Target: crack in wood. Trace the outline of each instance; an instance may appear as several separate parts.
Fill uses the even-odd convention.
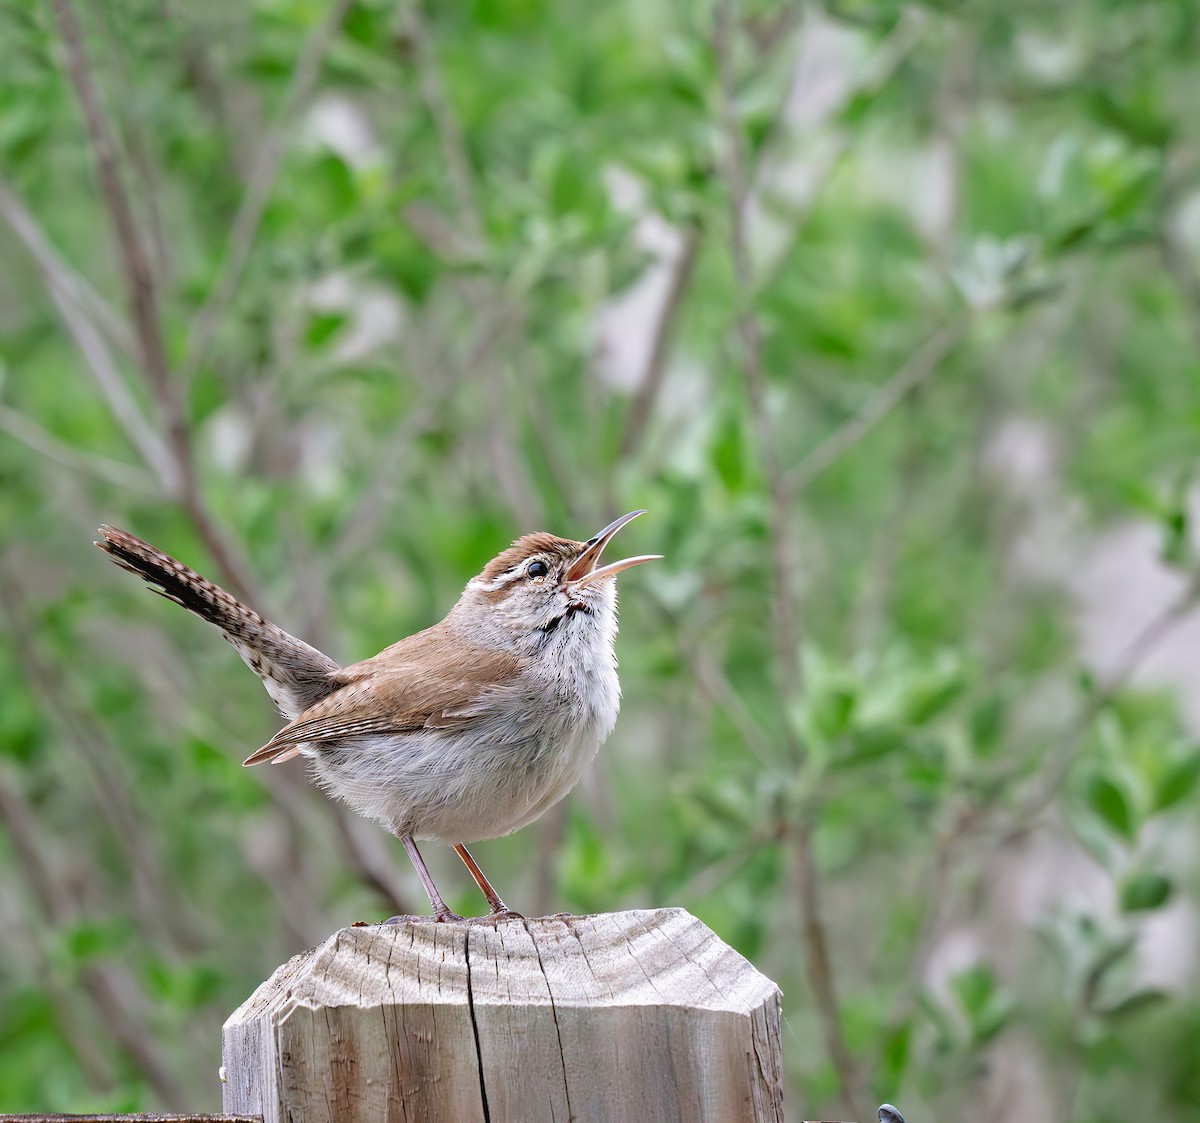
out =
[[[522,920],[523,925],[532,943],[542,975],[545,981],[555,1028],[559,1055],[562,1068],[564,1094],[568,1112],[568,1123],[573,1123],[575,1114],[571,1104],[569,1076],[566,1063],[554,989],[546,972],[538,940],[531,931],[527,920]]]
[[[464,959],[466,970],[466,992],[468,1012],[473,1034],[477,1061],[481,1103],[484,1123],[492,1123],[488,1102],[480,1036],[475,1007],[472,979],[472,969],[470,953],[470,929],[464,932]]]

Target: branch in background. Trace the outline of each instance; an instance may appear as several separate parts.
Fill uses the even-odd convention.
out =
[[[236,594],[263,608],[263,597],[254,594],[250,573],[212,519],[196,478],[192,442],[183,395],[170,383],[161,338],[153,283],[143,248],[129,217],[131,209],[116,166],[116,146],[97,94],[80,35],[78,22],[68,0],[62,0],[57,8],[71,63],[71,74],[85,112],[88,131],[108,206],[116,229],[139,332],[141,372],[152,388],[168,438],[164,445],[134,403],[114,365],[81,324],[76,324],[69,307],[61,310],[115,414],[147,462],[155,469],[168,493],[177,499],[219,567],[224,580]],[[48,262],[38,258],[50,281],[56,278]]]
[[[658,398],[665,375],[671,340],[683,301],[692,280],[700,243],[700,233],[697,227],[690,225],[684,229],[682,245],[670,265],[669,286],[653,328],[652,344],[646,367],[628,412],[619,454],[622,459],[632,455],[639,447]]]
[[[69,300],[101,330],[111,344],[127,355],[133,355],[135,346],[125,323],[120,316],[86,279],[72,269],[56,250],[42,228],[8,183],[0,178],[0,213],[24,246],[49,287],[63,297]]]
[[[164,490],[174,493],[178,485],[174,464],[169,451],[129,390],[108,347],[106,337],[132,354],[134,347],[126,329],[114,312],[56,253],[28,211],[4,182],[0,180],[0,212],[26,247],[41,273],[60,316],[115,419],[133,448],[160,480]]]
[[[434,428],[437,411],[429,403],[410,411],[390,434],[376,462],[376,468],[369,483],[361,489],[354,505],[349,511],[331,545],[324,574],[325,583],[332,584],[338,567],[348,559],[357,556],[377,536],[379,526],[393,496],[399,494],[405,479],[402,468],[418,437]],[[447,378],[446,385],[452,387],[458,385]]]
[[[322,21],[309,35],[295,68],[278,120],[263,139],[244,196],[233,221],[219,275],[193,323],[179,372],[181,383],[185,386],[204,361],[210,346],[233,299],[248,261],[286,149],[288,134],[299,112],[309,101],[320,73],[320,67],[352,4],[352,0],[336,0],[328,8]]]
[[[158,288],[170,282],[175,271],[175,257],[171,240],[165,228],[160,200],[161,193],[160,172],[152,157],[145,130],[139,126],[136,115],[124,114],[118,121],[123,147],[127,154],[134,187],[133,195],[137,200],[149,246],[148,261],[153,271],[154,285]],[[118,74],[116,97],[122,101],[131,98],[131,91],[137,85],[124,68],[122,55],[118,52],[113,59]]]
[[[143,1077],[165,1104],[182,1110],[185,1093],[157,1046],[153,1035],[145,1032],[150,1007],[135,978],[117,963],[94,960],[80,967],[80,981],[94,1009],[97,1022],[132,1060]],[[18,864],[29,891],[38,902],[46,922],[60,930],[86,913],[75,886],[89,884],[89,880],[73,880],[60,876],[44,847],[35,815],[22,795],[0,777],[0,817],[22,861]],[[77,1051],[91,1069],[102,1062],[94,1051]],[[63,1033],[71,1042],[78,1036],[73,1026]]]
[[[72,1050],[90,1088],[108,1092],[116,1085],[115,1064],[102,1050],[103,1035],[95,1033],[83,1021],[76,996],[69,991],[50,964],[44,938],[29,938],[30,925],[24,916],[18,921],[16,916],[5,936],[6,957],[12,958],[19,942],[33,960],[32,969],[47,992],[59,1031]],[[0,821],[19,860],[15,865],[23,876],[28,894],[37,904],[44,922],[59,928],[67,923],[66,903],[55,890],[57,880],[53,864],[44,850],[35,813],[17,784],[7,782],[4,772],[0,770]]]
[[[1090,696],[1057,742],[1052,756],[1039,774],[1047,778],[1041,788],[1028,799],[1014,816],[1016,824],[1009,835],[1019,833],[1051,803],[1068,776],[1084,744],[1084,737],[1097,716],[1129,681],[1144,661],[1166,637],[1200,606],[1200,572],[1191,576],[1179,596],[1170,604],[1146,623],[1117,658],[1114,669]]]
[[[1159,231],[1159,247],[1164,266],[1178,291],[1187,311],[1187,322],[1196,349],[1200,353],[1200,273],[1195,264],[1194,252],[1183,236],[1181,225],[1180,203],[1188,199],[1195,184],[1195,169],[1188,158],[1181,155],[1178,144],[1176,150],[1168,153],[1168,166],[1170,173],[1165,193],[1171,205]]]
[[[115,141],[102,108],[82,38],[81,27],[70,0],[53,0],[53,6],[67,50],[68,69],[81,106],[101,188],[113,225],[127,283],[141,366],[154,387],[156,397],[162,402],[170,397],[168,364],[162,337],[153,275],[134,217],[133,210],[120,178]]]
[[[815,866],[810,823],[801,823],[795,830],[795,889],[799,903],[808,981],[818,1008],[826,1048],[840,1081],[843,1102],[853,1117],[867,1119],[866,1101],[857,1066],[847,1046],[842,1028],[833,968],[828,949],[828,940],[822,924],[819,894],[819,876]]]
[[[698,641],[683,648],[689,652],[696,681],[709,700],[722,708],[736,729],[742,742],[754,755],[765,770],[780,780],[779,765],[772,758],[772,744],[715,658],[714,644]]]
[[[128,857],[141,923],[150,930],[159,932],[179,948],[194,947],[194,935],[199,926],[199,918],[188,915],[187,903],[174,894],[172,881],[164,875],[144,827],[147,819],[132,802],[120,755],[99,733],[95,716],[81,712],[70,686],[70,676],[44,658],[28,618],[22,592],[12,573],[0,571],[0,608],[21,656],[21,665],[32,693],[38,698],[41,711],[63,735],[63,743],[73,751],[91,779],[94,803]]]
[[[483,392],[488,396],[485,430],[477,434],[476,445],[487,455],[492,480],[513,511],[519,525],[530,528],[543,525],[544,509],[533,473],[518,451],[520,444],[510,411],[506,407],[511,392],[498,370],[495,377],[483,379]]]
[[[125,276],[138,345],[139,369],[153,391],[166,434],[166,444],[172,463],[159,468],[165,487],[173,492],[222,571],[223,577],[237,597],[263,602],[253,596],[253,585],[247,569],[215,525],[199,490],[184,404],[171,382],[162,337],[152,272],[133,218],[133,210],[120,178],[115,142],[94,83],[77,16],[69,0],[54,0],[55,10],[68,53],[70,75],[81,104],[103,194],[113,224]]]
[[[53,0],[66,46],[72,81],[83,110],[102,191],[114,229],[124,269],[138,345],[139,368],[154,394],[167,436],[167,446],[173,461],[172,467],[162,466],[163,485],[173,490],[237,596],[252,597],[252,583],[246,569],[217,529],[198,489],[184,407],[170,382],[157,305],[154,281],[116,161],[116,145],[102,109],[71,0]]]
[[[435,125],[454,198],[457,223],[465,222],[471,246],[467,247],[469,253],[480,254],[486,245],[485,225],[475,190],[470,161],[459,122],[447,95],[424,21],[420,0],[407,0],[402,6],[401,18],[403,30],[413,46],[422,96]],[[456,228],[456,232],[461,238],[463,231]]]
[[[164,492],[175,495],[179,488],[178,471],[169,449],[147,418],[126,384],[100,333],[78,307],[52,287],[51,295],[68,330],[106,402],[113,417],[143,461],[156,475]]]
[[[692,872],[686,881],[671,893],[671,899],[679,902],[685,907],[694,902],[702,901],[735,876],[760,854],[765,846],[780,842],[787,834],[787,825],[771,823],[748,834],[739,846],[716,860]]]
[[[559,860],[565,848],[565,841],[568,818],[568,802],[564,800],[551,807],[536,824],[530,824],[536,832],[531,873],[533,885],[529,895],[532,916],[547,915],[558,908]]]
[[[65,443],[17,411],[0,403],[0,429],[41,455],[70,469],[101,480],[121,489],[149,496],[159,495],[159,489],[154,480],[135,467],[104,456],[82,453]]]
[[[1200,576],[1193,576],[1179,597],[1144,625],[1117,659],[1116,667],[1067,726],[1056,746],[1056,751],[1039,776],[1049,774],[1040,787],[1014,811],[1011,822],[1004,830],[998,845],[1009,843],[1027,831],[1034,820],[1051,805],[1082,751],[1085,735],[1098,715],[1163,640],[1200,605]],[[979,838],[987,824],[985,809],[970,805],[963,805],[948,828],[939,834],[930,874],[922,880],[929,887],[928,902],[916,944],[910,976],[919,986],[949,914],[945,905],[949,884],[961,844],[969,838]],[[908,1018],[915,1000],[910,993],[889,1020],[896,1025]]]
[[[716,6],[713,41],[717,60],[722,143],[721,168],[730,195],[731,251],[739,305],[735,325],[741,348],[742,367],[761,459],[771,501],[769,529],[773,565],[772,622],[775,654],[779,667],[778,684],[780,706],[783,710],[803,686],[799,660],[800,610],[793,557],[792,504],[768,409],[760,324],[752,308],[756,288],[746,231],[751,177],[747,169],[744,141],[735,106],[734,41],[737,31],[731,1]],[[810,826],[802,822],[795,834],[795,864],[805,957],[805,972],[815,1000],[827,1051],[838,1077],[841,1099],[851,1117],[866,1118],[858,1071],[845,1039],[824,922]],[[804,756],[792,724],[785,717],[781,723],[793,762],[800,767]]]
[[[806,105],[803,129],[808,134],[820,129],[823,144],[805,158],[804,188],[784,215],[779,194],[787,195],[787,182],[796,179],[796,169],[785,159],[782,168],[772,167],[770,147],[788,121],[788,109],[799,100],[801,84],[809,79],[808,67],[801,63],[793,67],[793,80],[758,144],[763,154],[748,186],[749,209],[762,225],[768,205],[773,221],[790,224],[788,230],[772,238],[769,246],[760,246],[756,263],[760,285],[770,282],[788,259],[787,249],[796,243],[806,222],[838,167],[854,150],[853,129],[837,123],[851,98],[875,96],[893,77],[933,21],[923,10],[912,4],[904,9],[891,31],[862,64],[857,82],[847,84],[835,99],[820,95],[821,107],[814,119],[811,107]],[[741,29],[763,50],[764,39],[758,35],[747,17]],[[791,34],[791,21],[776,20],[780,36]]]
[[[822,473],[834,464],[894,410],[907,395],[931,377],[950,353],[966,335],[971,321],[966,317],[957,323],[941,328],[918,347],[898,370],[870,396],[850,420],[828,435],[788,473],[783,482],[789,504]]]
[[[742,368],[758,449],[771,499],[769,528],[773,570],[773,630],[781,696],[790,697],[801,685],[799,651],[801,635],[799,607],[790,534],[791,512],[782,464],[769,414],[760,325],[752,307],[756,288],[747,234],[750,175],[747,170],[744,141],[736,112],[733,62],[734,16],[729,3],[722,3],[716,8],[714,34],[718,67],[722,149],[720,164],[730,197],[731,252],[738,303],[735,324],[741,351]],[[798,746],[792,753],[798,759]]]
[[[386,836],[376,825],[339,806],[336,822],[345,855],[351,859],[351,866],[359,881],[376,892],[392,915],[410,915],[414,914],[413,902],[404,886],[403,878],[398,874],[395,862],[390,860],[385,844]]]

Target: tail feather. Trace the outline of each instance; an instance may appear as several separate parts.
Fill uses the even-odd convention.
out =
[[[122,568],[140,577],[156,592],[217,627],[263,683],[281,715],[291,720],[332,691],[330,674],[340,666],[332,659],[278,627],[213,583],[164,552],[126,532],[104,525],[95,544]]]

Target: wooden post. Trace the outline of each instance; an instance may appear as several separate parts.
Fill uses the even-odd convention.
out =
[[[581,917],[563,916],[500,923],[442,924],[418,917],[392,924],[347,928],[278,969],[227,1021],[223,1035],[224,1111],[262,1114],[265,1123],[341,1120],[394,1120],[463,1123],[676,1120],[692,1123],[783,1120],[779,990],[698,920],[679,908]]]

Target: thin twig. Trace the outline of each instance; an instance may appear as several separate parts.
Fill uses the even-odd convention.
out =
[[[206,358],[208,350],[234,297],[248,261],[286,150],[289,133],[299,110],[308,103],[320,73],[320,67],[352,4],[352,0],[336,0],[328,8],[322,21],[310,34],[304,46],[292,77],[279,118],[263,140],[244,195],[231,227],[219,276],[193,323],[179,371],[181,383],[186,385]]]
[[[26,908],[20,921],[15,917],[10,931],[5,933],[6,958],[12,959],[17,941],[21,939],[34,962],[33,969],[49,997],[57,1026],[76,1056],[89,1088],[95,1091],[107,1091],[116,1085],[115,1060],[105,1055],[102,1045],[105,1036],[95,1033],[80,1015],[79,997],[65,987],[59,971],[50,964],[44,929],[46,922],[58,928],[70,922],[65,899],[59,891],[57,871],[45,848],[34,811],[15,780],[11,784],[0,769],[0,821],[18,858],[16,865],[24,879],[28,895],[42,913],[43,924],[33,926],[34,934],[31,939]]]
[[[160,489],[155,481],[137,468],[105,456],[82,453],[59,439],[19,412],[0,403],[0,429],[39,454],[68,468],[104,481],[124,490],[150,496],[161,495]]]
[[[158,477],[165,492],[173,494],[178,490],[178,473],[171,454],[130,391],[109,349],[108,340],[133,355],[135,346],[127,330],[110,306],[58,256],[32,216],[6,184],[0,181],[0,212],[23,243],[41,273],[61,318],[116,421],[139,456]]]
[[[146,816],[140,813],[129,795],[130,785],[122,779],[123,769],[120,754],[102,737],[93,716],[83,711],[69,685],[70,678],[44,656],[28,617],[21,587],[13,574],[0,569],[0,611],[22,655],[21,665],[30,689],[39,702],[42,710],[63,734],[63,743],[73,751],[90,777],[97,808],[128,856],[140,916],[145,924],[170,938],[175,945],[185,948],[193,944],[199,919],[187,915],[186,901],[178,899],[151,846],[145,828]]]
[[[948,355],[966,335],[970,321],[965,318],[955,323],[942,327],[920,345],[891,377],[874,391],[851,419],[828,435],[787,474],[784,484],[788,498],[791,502],[820,475],[834,464],[894,410],[905,397],[934,374]]]
[[[68,70],[82,108],[100,185],[113,225],[126,279],[139,356],[144,372],[152,384],[159,402],[169,399],[168,365],[161,331],[153,273],[138,230],[130,200],[121,181],[115,140],[101,105],[100,97],[93,78],[78,19],[70,0],[53,0],[53,5],[67,50]]]
[[[394,864],[389,864],[386,850],[379,844],[385,840],[376,827],[344,808],[338,807],[335,819],[343,854],[350,862],[352,870],[361,883],[375,891],[393,915],[410,915],[414,911],[412,899],[407,892]]]
[[[112,345],[129,356],[134,354],[135,346],[127,326],[120,316],[86,279],[79,274],[62,258],[32,214],[4,179],[0,177],[0,213],[21,242],[48,285],[77,306],[81,312],[90,318]]]
[[[755,284],[746,228],[751,176],[747,172],[744,143],[735,105],[734,42],[737,31],[731,2],[721,2],[715,12],[714,44],[717,61],[722,140],[722,169],[730,195],[731,248],[738,303],[736,328],[741,347],[742,368],[761,460],[771,501],[769,529],[773,564],[772,623],[780,705],[783,710],[802,687],[800,663],[800,611],[790,532],[793,508],[769,412],[760,325],[753,309]],[[865,1118],[859,1074],[845,1039],[823,915],[810,824],[801,822],[793,837],[806,976],[813,993],[828,1054],[838,1076],[841,1099],[851,1116]],[[804,756],[792,723],[785,719],[781,726],[793,760],[799,768]]]
[[[762,356],[761,326],[753,310],[755,286],[747,229],[751,177],[747,170],[744,141],[736,111],[735,80],[733,70],[734,18],[730,3],[724,2],[716,6],[714,34],[718,71],[722,142],[721,168],[730,194],[731,250],[738,308],[734,322],[741,349],[742,372],[751,409],[759,457],[763,465],[770,501],[770,539],[773,571],[774,645],[782,696],[788,697],[801,686],[799,608],[789,530],[791,519],[790,498],[785,487],[785,476],[768,408],[766,376]]]
[[[475,189],[470,161],[460,124],[447,95],[421,9],[421,0],[405,0],[402,11],[403,28],[413,46],[422,96],[434,122],[454,198],[457,220],[465,223],[473,252],[479,254],[485,246],[485,225]]]
[[[1053,757],[1040,772],[1044,784],[1022,805],[1015,817],[1018,832],[1049,805],[1067,778],[1084,745],[1084,738],[1096,717],[1129,681],[1144,661],[1200,604],[1200,573],[1191,577],[1178,597],[1152,618],[1139,630],[1119,655],[1111,672],[1092,693],[1058,740]]]
[[[812,842],[812,826],[802,822],[794,831],[794,866],[795,890],[800,906],[802,944],[805,951],[806,975],[817,1007],[826,1049],[839,1079],[842,1101],[851,1118],[866,1119],[866,1102],[861,1085],[861,1074],[846,1042],[842,1024],[833,964],[829,952],[829,942],[822,920],[819,879]]]
[[[558,908],[557,899],[559,858],[563,851],[568,819],[567,814],[568,802],[562,801],[550,808],[535,826],[534,855],[532,862],[532,889],[530,898],[533,915],[546,915]]]
[[[409,412],[389,434],[376,458],[376,469],[369,483],[360,490],[355,504],[343,520],[328,555],[326,579],[332,581],[338,567],[348,558],[356,556],[376,535],[379,524],[387,510],[393,495],[402,494],[405,479],[404,463],[418,437],[435,427],[435,411],[430,403]]]
[[[179,489],[179,472],[170,450],[146,416],[125,381],[100,332],[80,308],[52,286],[51,296],[68,331],[107,404],[112,416],[144,463],[155,473],[165,493],[175,496]]]
[[[163,485],[176,491],[180,504],[216,561],[235,595],[250,599],[253,586],[248,571],[213,521],[198,485],[184,405],[171,382],[162,337],[152,272],[133,218],[132,205],[120,179],[115,142],[94,83],[79,24],[70,0],[54,0],[55,9],[67,49],[71,77],[81,104],[103,194],[112,221],[125,274],[138,345],[141,372],[152,389],[166,433],[166,443],[174,463],[162,467]]]
[[[181,1109],[185,1092],[157,1047],[154,1038],[144,1032],[149,1006],[136,979],[116,962],[92,961],[80,969],[80,980],[95,1010],[97,1020],[133,1061],[141,1074],[166,1104]],[[22,860],[17,864],[31,893],[39,903],[46,922],[61,929],[85,911],[71,880],[61,876],[45,850],[35,816],[22,796],[0,780],[0,816]]]
[[[693,872],[689,877],[672,895],[672,899],[685,904],[704,899],[735,875],[761,853],[764,846],[781,841],[787,835],[787,823],[771,823],[748,834],[740,845],[717,860]]]
[[[665,375],[672,336],[684,298],[691,282],[700,244],[700,231],[693,224],[683,231],[681,247],[669,265],[670,273],[668,289],[653,328],[652,343],[646,366],[628,412],[619,455],[622,460],[628,457],[639,447],[658,398]]]
[[[79,25],[70,0],[53,0],[68,53],[70,73],[82,106],[102,188],[118,239],[136,330],[141,371],[152,388],[168,435],[164,453],[160,455],[158,442],[143,439],[138,446],[175,496],[222,573],[223,580],[233,594],[263,611],[264,601],[249,571],[213,519],[201,491],[195,469],[192,442],[182,399],[172,384],[163,347],[153,278],[118,171],[116,148],[92,76]],[[182,385],[200,364],[242,275],[285,149],[286,134],[298,109],[307,103],[319,75],[320,65],[353,0],[336,0],[307,41],[295,71],[279,121],[265,141],[232,227],[222,273],[197,318],[179,378]],[[404,906],[397,892],[382,878],[354,833],[341,824],[344,849],[359,874],[398,906]],[[124,385],[114,367],[105,370],[105,386]],[[129,417],[126,426],[144,439],[147,434]],[[338,806],[333,812],[339,821],[347,812]],[[111,400],[124,401],[114,390]]]
[[[713,703],[721,707],[735,727],[742,743],[751,751],[762,766],[772,775],[779,779],[779,762],[773,757],[771,741],[715,659],[712,645],[701,640],[692,645],[692,666],[697,684]]]

